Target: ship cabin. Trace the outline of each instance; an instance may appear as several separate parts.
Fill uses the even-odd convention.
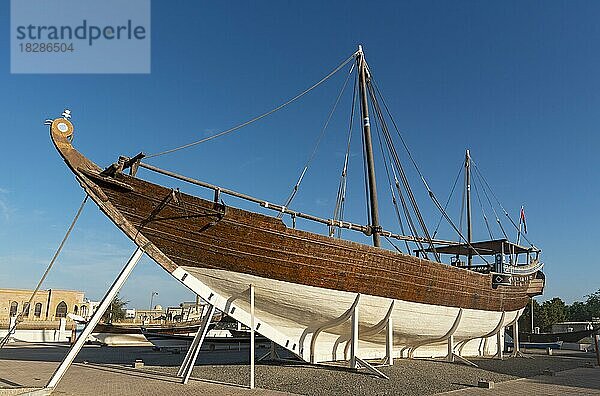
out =
[[[526,247],[512,242],[506,239],[493,240],[465,243],[448,244],[428,247],[430,248],[418,249],[414,251],[417,257],[426,257],[427,253],[443,255],[450,255],[450,265],[461,268],[483,273],[512,274],[520,273],[524,270],[531,271],[532,267],[540,266],[539,257],[541,250],[534,246]],[[473,258],[479,257],[484,263],[473,264]],[[491,260],[485,258],[490,256],[494,258]]]

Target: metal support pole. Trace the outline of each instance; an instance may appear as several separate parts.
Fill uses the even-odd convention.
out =
[[[505,328],[504,327],[500,328],[500,329],[496,335],[497,347],[497,351],[496,355],[497,359],[502,360],[503,360],[504,346],[502,341],[504,332],[505,332]]]
[[[386,363],[390,365],[394,365],[393,354],[393,323],[391,315],[388,318],[386,332]]]
[[[9,320],[9,324],[7,336],[8,337],[15,334],[16,330],[16,326],[17,318],[16,316],[11,316]]]
[[[357,368],[357,361],[356,357],[358,350],[359,327],[358,326],[359,321],[358,314],[359,314],[358,309],[358,305],[356,305],[352,311],[351,320],[351,333],[350,356],[350,368]]]
[[[453,351],[454,349],[454,339],[453,335],[450,335],[448,339],[447,344],[448,351],[446,360],[449,362],[454,362],[454,356],[455,356]]]
[[[255,289],[253,283],[250,286],[250,325],[251,329],[250,334],[250,381],[249,388],[254,390],[255,384]]]
[[[514,321],[513,328],[513,356],[517,356],[520,354],[519,337],[519,328],[518,319]]]
[[[107,292],[100,304],[83,330],[81,334],[69,351],[67,355],[59,366],[46,386],[46,388],[55,388],[73,362],[75,358],[98,323],[131,273],[142,256],[144,252],[141,247],[138,247]]]
[[[189,361],[194,351],[194,346],[196,343],[197,338],[199,338],[202,332],[204,320],[204,318],[202,318],[202,320],[201,324],[196,332],[196,333],[192,342],[177,373],[177,377],[182,377],[185,371]]]
[[[209,328],[210,323],[215,311],[215,306],[212,304],[210,310],[204,318],[198,331],[194,338],[189,350],[180,369],[181,374],[177,374],[183,377],[182,383],[187,384],[191,375],[201,347]]]
[[[600,366],[600,357],[599,342],[600,335],[596,334],[595,336],[594,334],[595,347],[596,355],[598,366]]]
[[[531,319],[531,332],[532,334],[535,333],[534,326],[534,299],[535,298],[531,297],[531,309],[530,313]],[[528,261],[529,263],[529,260]]]

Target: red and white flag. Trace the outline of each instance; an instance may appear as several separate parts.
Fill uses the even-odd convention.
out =
[[[524,228],[523,227],[525,235],[527,233],[526,218],[525,220],[524,206],[521,206],[520,213],[520,223],[522,223]]]

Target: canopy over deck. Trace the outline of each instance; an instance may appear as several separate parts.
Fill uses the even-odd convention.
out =
[[[467,244],[452,244],[437,246],[435,247],[435,251],[442,254],[463,255],[463,256],[472,255],[495,255],[496,253],[513,254],[539,252],[541,251],[533,246],[529,247],[526,247],[516,244],[505,239],[496,240],[473,242],[469,245]],[[419,253],[424,252],[432,253],[434,248],[427,248],[425,249],[414,250]]]

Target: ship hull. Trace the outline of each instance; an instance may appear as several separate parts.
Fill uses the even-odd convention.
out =
[[[313,362],[343,360],[348,359],[348,345],[351,335],[350,319],[344,320],[344,315],[354,306],[358,313],[359,331],[359,349],[361,358],[385,358],[386,331],[383,327],[375,334],[371,331],[387,317],[391,317],[393,326],[393,357],[445,357],[448,351],[447,339],[451,332],[455,345],[455,352],[463,356],[491,356],[497,353],[497,335],[503,336],[505,327],[513,323],[521,315],[522,310],[504,312],[464,309],[439,305],[416,303],[365,294],[360,294],[301,285],[222,270],[188,267],[182,267],[175,271],[174,276],[187,286],[198,291],[218,308],[244,322],[249,322],[249,284],[255,285],[255,321],[263,324],[256,331],[290,350],[305,360]]]
[[[308,361],[314,362],[347,359],[352,315],[358,323],[359,356],[363,358],[385,357],[386,336],[385,323],[392,323],[393,356],[442,356],[448,352],[448,340],[452,335],[455,351],[466,356],[494,354],[499,343],[488,340],[496,334],[503,335],[503,327],[517,319],[529,299],[528,290],[535,275],[513,277],[509,286],[492,287],[492,276],[366,245],[290,228],[279,219],[225,205],[221,200],[210,201],[128,175],[120,171],[104,172],[71,146],[72,126],[67,119],[55,119],[50,130],[53,142],[85,191],[99,207],[134,243],[175,278],[211,304],[247,326],[251,324],[248,287],[256,286],[256,331]]]

